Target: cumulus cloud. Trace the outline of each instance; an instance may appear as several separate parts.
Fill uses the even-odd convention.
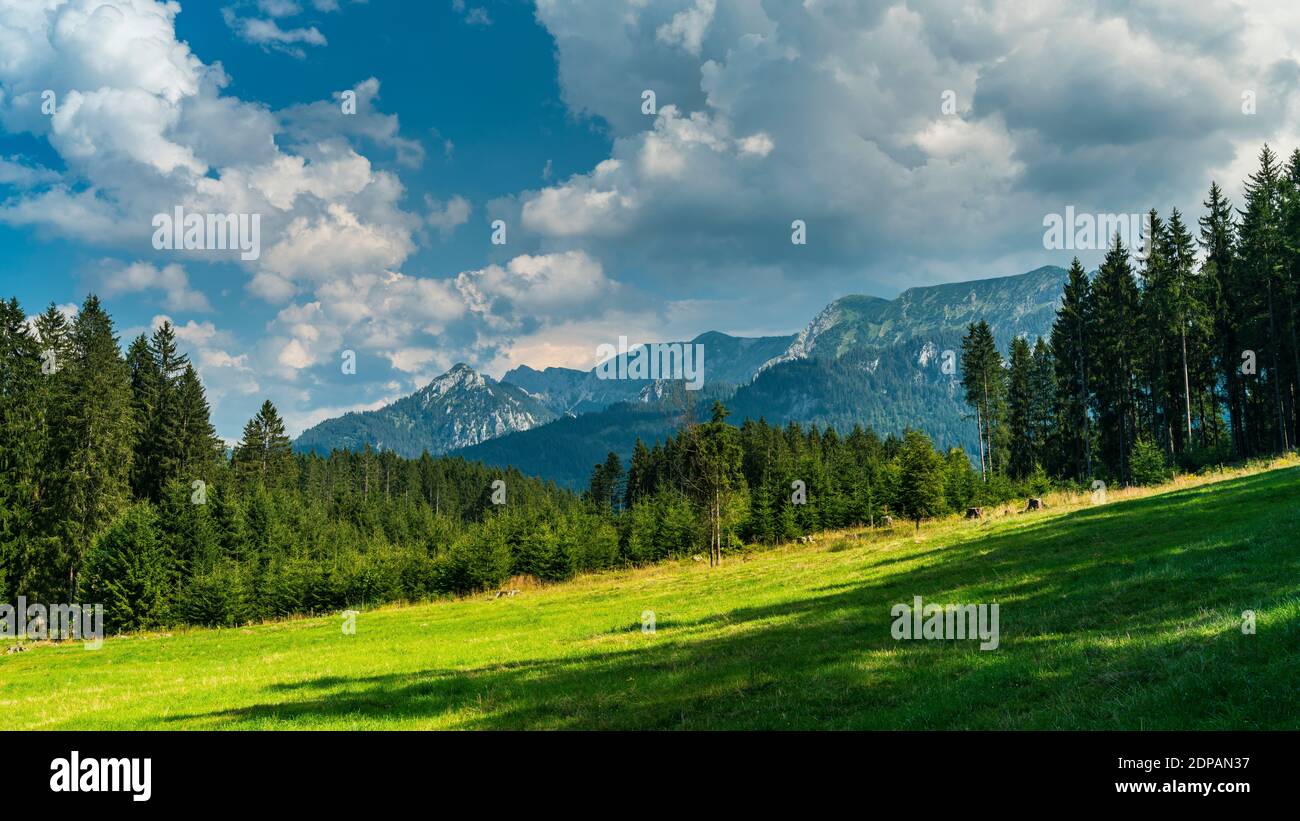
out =
[[[333,100],[294,105],[280,112],[280,118],[284,126],[284,136],[291,146],[302,147],[316,143],[329,141],[341,134],[360,139],[395,152],[398,162],[409,167],[420,167],[426,153],[418,141],[401,137],[398,116],[381,112],[377,106],[381,84],[377,78],[369,77],[351,88],[352,100],[345,101],[342,92],[335,94]],[[344,113],[344,103],[350,103],[350,112]]]
[[[548,255],[521,255],[510,260],[505,266],[491,265],[483,269],[461,273],[456,280],[456,286],[472,311],[499,324],[502,329],[518,327],[541,321],[561,321],[590,314],[606,302],[616,299],[620,284],[606,276],[599,262],[580,250]]]
[[[120,257],[87,272],[106,295],[137,295],[173,313],[208,311],[211,305],[199,287],[214,261],[245,274],[247,295],[276,305],[279,312],[260,336],[240,341],[210,326],[192,326],[196,361],[215,398],[266,390],[291,413],[305,413],[331,390],[312,369],[329,363],[345,345],[376,353],[429,347],[466,308],[451,282],[397,273],[431,225],[428,214],[402,208],[405,190],[396,173],[375,167],[376,154],[407,168],[419,165],[424,155],[419,142],[402,137],[397,117],[379,110],[379,80],[367,77],[353,86],[355,113],[343,113],[341,95],[278,110],[228,94],[231,79],[219,64],[206,64],[175,36],[179,4],[141,0],[61,0],[40,4],[0,2],[0,128],[46,140],[63,163],[57,172],[18,157],[0,158],[0,221],[44,236],[95,245]],[[178,208],[200,214],[257,214],[260,218],[262,246],[259,259],[244,261],[230,252],[153,250],[153,216]],[[323,44],[323,37],[295,31],[290,23],[306,2],[232,5],[236,30],[265,45]],[[469,205],[453,198],[434,219],[433,226],[451,230]],[[251,14],[273,21],[274,28],[240,22]],[[336,3],[315,2],[316,11],[338,11]],[[52,116],[41,108],[50,95],[56,107]]]
[[[717,286],[745,284],[756,270],[779,267],[788,293],[809,282],[822,283],[804,311],[830,288],[890,291],[923,281],[1017,272],[1046,261],[1041,251],[1041,217],[1071,204],[1096,211],[1127,212],[1176,206],[1193,213],[1213,173],[1248,170],[1262,141],[1293,141],[1300,129],[1297,39],[1300,22],[1282,3],[1211,2],[1191,11],[1180,3],[1048,2],[1025,8],[1006,0],[974,5],[951,0],[881,3],[666,0],[595,8],[576,0],[540,0],[536,16],[555,38],[563,95],[571,111],[600,118],[615,137],[610,157],[591,170],[496,204],[502,215],[516,215],[544,250],[583,247],[613,270],[649,270],[675,288],[692,286],[705,273]],[[795,218],[808,223],[808,246],[791,247],[788,227]],[[1249,88],[1269,105],[1244,117],[1240,95]],[[640,112],[641,92],[654,90],[659,108],[653,118]],[[940,109],[946,91],[957,100],[955,114]],[[774,291],[772,303],[791,307]]]
[[[120,265],[110,260],[105,260],[100,263],[98,278],[104,294],[108,296],[146,291],[162,291],[162,303],[165,308],[172,311],[211,312],[211,307],[205,295],[190,286],[189,275],[181,265],[174,263],[159,268],[142,260],[126,265]]]

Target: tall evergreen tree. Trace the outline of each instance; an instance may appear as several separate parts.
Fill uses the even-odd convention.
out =
[[[1292,380],[1284,367],[1282,332],[1283,326],[1285,243],[1283,237],[1282,170],[1275,153],[1266,144],[1261,151],[1259,168],[1245,183],[1245,207],[1240,213],[1238,256],[1238,271],[1243,287],[1237,291],[1243,298],[1238,307],[1243,311],[1238,325],[1250,350],[1255,351],[1261,363],[1259,378],[1248,383],[1247,404],[1248,432],[1255,450],[1282,450],[1290,446],[1283,393],[1293,389]]]
[[[1201,271],[1204,299],[1209,313],[1214,318],[1213,333],[1218,342],[1213,348],[1213,358],[1226,390],[1226,409],[1228,413],[1232,453],[1239,457],[1249,453],[1245,433],[1245,390],[1243,382],[1239,319],[1242,299],[1237,272],[1235,247],[1237,230],[1232,206],[1216,183],[1212,182],[1204,206],[1208,212],[1198,220],[1200,231],[1199,242],[1204,256]]]
[[[1037,461],[1032,418],[1033,412],[1033,355],[1028,343],[1023,337],[1017,336],[1012,340],[1009,353],[1008,394],[1009,455],[1008,472],[1012,478],[1020,480],[1032,473]]]
[[[39,513],[42,500],[42,474],[48,467],[42,463],[45,450],[45,410],[42,389],[42,361],[40,345],[27,326],[26,318],[16,299],[0,303],[0,602],[12,601],[16,595],[41,595],[48,588],[49,580],[40,578],[50,564],[41,551],[45,545],[39,534]]]
[[[284,424],[273,404],[267,399],[257,413],[244,427],[243,435],[233,454],[233,465],[238,476],[246,483],[259,483],[268,487],[280,486],[293,480],[295,470],[290,442],[285,432]]]
[[[1090,347],[1093,413],[1097,421],[1101,457],[1111,476],[1124,483],[1129,481],[1130,469],[1129,458],[1138,433],[1138,407],[1137,364],[1139,360],[1141,339],[1139,335],[1140,295],[1127,250],[1117,234],[1092,284],[1092,310],[1094,344]]]
[[[1090,348],[1092,333],[1091,284],[1077,256],[1071,263],[1061,305],[1051,331],[1051,348],[1054,354],[1056,366],[1055,412],[1057,429],[1058,468],[1061,473],[1082,480],[1092,475],[1092,451],[1091,420],[1089,415],[1091,383],[1087,371],[1091,363]]]
[[[967,403],[974,408],[980,442],[981,474],[987,480],[1006,466],[1007,435],[1005,425],[1006,374],[990,326],[982,320],[969,325],[967,335],[963,338],[961,361],[963,386]]]
[[[83,566],[86,548],[130,502],[130,474],[135,436],[129,371],[120,353],[111,320],[96,296],[87,296],[72,326],[72,358],[67,368],[66,396],[57,405],[51,427],[55,438],[56,458],[60,473],[56,508],[61,514],[61,536],[70,595],[76,600],[79,576]]]

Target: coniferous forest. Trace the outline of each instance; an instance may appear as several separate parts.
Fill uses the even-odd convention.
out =
[[[1300,381],[1300,150],[1284,162],[1266,146],[1238,204],[1211,185],[1195,224],[1177,211],[1149,214],[1148,251],[1140,261],[1117,238],[1092,276],[1075,259],[1050,339],[1016,339],[999,351],[987,323],[972,324],[963,340],[957,381],[978,434],[978,453],[935,451],[919,418],[912,429],[885,433],[731,420],[719,401],[707,422],[685,425],[664,442],[638,443],[626,466],[616,453],[593,468],[588,490],[580,496],[526,476],[452,458],[404,459],[383,451],[295,454],[275,407],[265,402],[229,451],[215,436],[202,383],[167,324],[122,346],[107,310],[91,295],[70,322],[55,306],[31,318],[15,300],[0,304],[0,599],[101,602],[110,629],[128,630],[183,623],[218,625],[497,588],[518,575],[553,582],[584,572],[692,555],[718,562],[736,551],[787,541],[822,529],[913,522],[974,506],[1039,494],[1054,485],[1152,484],[1184,471],[1283,452],[1296,446]]]

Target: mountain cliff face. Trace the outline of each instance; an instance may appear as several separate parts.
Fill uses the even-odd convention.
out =
[[[854,352],[884,351],[917,339],[961,338],[970,322],[988,321],[1000,349],[1005,350],[1014,336],[1022,334],[1047,336],[1056,315],[1067,271],[1049,265],[1021,275],[908,289],[892,301],[869,296],[848,296],[831,303],[800,332],[787,350],[763,368],[795,359],[833,360]]]
[[[801,421],[847,429],[858,423],[885,434],[913,427],[925,430],[940,447],[958,446],[977,450],[974,427],[960,393],[960,372],[944,373],[945,361],[959,366],[961,339],[971,322],[988,321],[1000,350],[1005,353],[1013,337],[1023,335],[1031,341],[1049,336],[1067,276],[1065,269],[1049,266],[1015,276],[909,289],[892,301],[863,296],[848,296],[829,305],[799,334],[786,352],[767,364],[753,383],[740,387],[728,405],[740,417],[765,416],[769,422]]]
[[[391,450],[403,456],[418,457],[427,449],[433,455],[468,446],[512,432],[527,430],[553,420],[557,414],[521,388],[478,373],[465,364],[458,364],[413,394],[375,411],[357,412],[327,420],[305,431],[295,442],[297,450],[327,453],[332,449],[358,449],[367,444],[378,450]]]
[[[298,438],[298,449],[358,448],[366,444],[412,456],[449,451],[494,465],[506,465],[574,487],[584,486],[592,466],[612,451],[628,457],[637,437],[650,441],[670,435],[684,420],[705,418],[715,397],[727,403],[734,423],[761,416],[776,424],[794,420],[847,430],[857,423],[887,435],[912,427],[927,431],[938,446],[976,449],[974,425],[961,398],[960,373],[944,373],[946,351],[959,364],[960,342],[969,322],[988,321],[1003,352],[1014,336],[1047,337],[1060,302],[1067,271],[1052,266],[1015,276],[908,289],[893,300],[857,295],[836,299],[793,336],[746,339],[710,331],[690,341],[704,345],[704,391],[685,391],[664,381],[598,378],[595,370],[516,367],[497,382],[461,364],[416,393],[378,411],[351,414],[321,423]]]

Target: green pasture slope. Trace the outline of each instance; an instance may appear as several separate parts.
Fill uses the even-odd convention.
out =
[[[362,612],[354,635],[344,635],[337,616],[220,630],[193,630],[110,638],[99,651],[47,644],[0,658],[0,728],[488,728],[1014,728],[1300,728],[1300,468],[1287,467],[1095,506],[1061,500],[1042,512],[1000,516],[980,523],[951,519],[863,539],[836,538],[731,558],[719,571],[691,561],[597,576],[493,600],[488,596]],[[981,652],[976,641],[894,641],[889,608],[916,595],[932,603],[999,603],[1001,647]],[[1256,633],[1243,635],[1241,613],[1255,611]],[[645,610],[655,612],[655,634],[641,631]]]

